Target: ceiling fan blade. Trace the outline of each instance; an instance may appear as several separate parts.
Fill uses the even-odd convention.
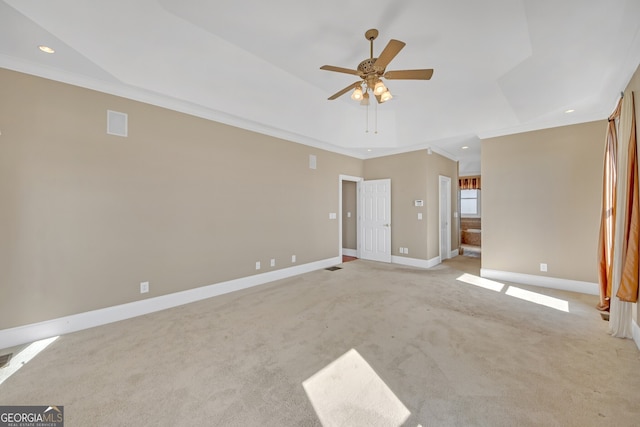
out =
[[[360,72],[356,70],[353,70],[345,68],[328,65],[324,65],[319,68],[323,70],[338,72],[360,76]]]
[[[389,71],[384,74],[384,78],[389,79],[406,79],[427,80],[431,79],[434,69],[420,69],[418,70],[405,70]]]
[[[400,51],[400,50],[407,44],[399,40],[391,39],[380,55],[375,62],[374,67],[378,72],[382,72],[391,61]]]
[[[360,80],[351,84],[335,94],[328,98],[328,100],[333,100],[343,95],[349,91],[362,83]]]

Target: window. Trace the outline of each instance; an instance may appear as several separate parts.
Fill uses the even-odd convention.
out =
[[[461,204],[460,210],[462,216],[476,216],[476,217],[480,216],[480,190],[474,189],[468,190],[460,190]]]

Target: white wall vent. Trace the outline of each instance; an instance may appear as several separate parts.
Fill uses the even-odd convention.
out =
[[[129,136],[128,135],[128,115],[125,113],[107,110],[107,134],[125,137]]]

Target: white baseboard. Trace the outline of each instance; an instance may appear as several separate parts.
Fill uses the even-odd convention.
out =
[[[632,333],[633,339],[638,349],[640,350],[640,327],[635,320],[632,320]]]
[[[415,267],[428,269],[433,267],[441,263],[441,260],[439,256],[435,258],[428,260],[410,258],[406,257],[396,256],[392,256],[391,263],[397,264]]]
[[[0,349],[12,347],[51,337],[70,333],[174,307],[267,283],[336,265],[343,261],[338,257],[323,260],[219,283],[161,296],[77,314],[7,329],[0,330]]]
[[[355,257],[359,256],[357,254],[357,250],[344,248],[342,250],[342,254],[348,256]]]
[[[481,268],[480,273],[481,277],[497,280],[555,289],[594,295],[599,295],[599,287],[597,283],[588,282],[542,276],[502,271]]]
[[[458,247],[450,252],[449,258],[453,258],[459,255],[460,255],[460,251]]]

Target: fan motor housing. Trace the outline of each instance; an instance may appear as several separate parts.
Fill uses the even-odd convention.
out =
[[[376,63],[377,58],[370,58],[363,61],[358,65],[357,70],[364,74],[367,74],[376,73],[376,71],[374,67],[375,61]]]

